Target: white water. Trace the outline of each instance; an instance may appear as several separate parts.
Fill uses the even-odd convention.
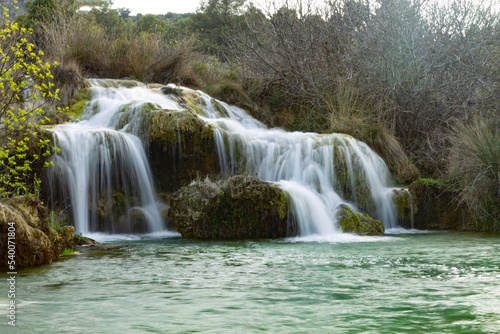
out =
[[[339,233],[336,215],[339,204],[347,204],[360,211],[368,211],[374,218],[381,219],[386,228],[397,227],[396,209],[394,205],[392,180],[387,167],[381,158],[365,144],[349,136],[340,134],[321,135],[314,133],[288,132],[278,129],[270,129],[239,108],[219,101],[215,102],[223,108],[218,107],[209,96],[198,91],[205,103],[203,119],[215,125],[217,129],[214,137],[218,148],[220,165],[223,173],[228,175],[246,172],[261,179],[279,184],[291,194],[292,213],[299,223],[300,236],[313,235],[330,235]],[[361,198],[372,204],[360,205]],[[339,173],[344,173],[344,178],[339,177]]]
[[[198,104],[204,115],[199,117],[214,125],[214,135],[222,174],[227,176],[245,172],[261,179],[279,184],[290,194],[290,211],[299,224],[300,236],[334,236],[340,234],[337,224],[337,210],[340,204],[347,204],[382,221],[387,229],[397,226],[390,173],[382,159],[365,144],[349,136],[339,134],[321,135],[313,133],[289,132],[278,129],[270,129],[239,108],[214,100],[202,92],[176,87],[201,98],[205,102]],[[159,91],[140,86],[131,88],[117,87],[103,87],[112,85],[112,81],[96,81],[92,82],[94,93],[85,120],[72,124],[61,125],[54,128],[55,144],[62,149],[55,159],[56,165],[53,176],[65,179],[73,210],[76,231],[85,233],[103,231],[93,213],[97,208],[99,199],[104,197],[111,202],[111,194],[115,186],[127,189],[127,196],[141,198],[137,205],[147,218],[149,233],[163,229],[152,180],[142,143],[138,136],[147,138],[147,118],[141,110],[141,105],[148,104],[158,109],[181,110],[186,108]],[[105,232],[130,232],[130,227],[122,231],[113,223]]]
[[[87,235],[92,232],[131,233],[135,231],[131,223],[131,216],[134,212],[140,212],[147,224],[146,232],[156,232],[164,229],[164,223],[160,213],[160,204],[157,200],[152,177],[143,144],[138,136],[145,120],[141,115],[141,105],[152,102],[159,108],[179,109],[178,105],[159,92],[155,94],[144,87],[136,87],[129,89],[114,87],[104,88],[112,81],[92,80],[93,97],[86,109],[86,113],[81,121],[57,126],[52,129],[55,145],[61,151],[53,157],[54,164],[49,173],[50,184],[60,184],[62,189],[57,190],[69,197],[76,232]],[[118,189],[128,201],[122,219],[104,224],[97,215],[98,209],[103,206],[113,211],[113,192]],[[127,112],[122,108],[128,104]],[[52,193],[58,192],[55,188]]]

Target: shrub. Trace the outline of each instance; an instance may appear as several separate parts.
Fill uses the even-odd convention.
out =
[[[0,31],[0,152],[0,196],[9,196],[16,193],[27,193],[34,191],[34,187],[39,186],[39,182],[33,182],[32,166],[35,161],[40,161],[41,157],[49,155],[50,151],[46,149],[50,140],[41,140],[38,134],[39,129],[48,119],[44,116],[45,112],[42,108],[48,102],[57,98],[57,93],[52,82],[51,65],[43,62],[39,57],[43,56],[43,51],[36,52],[33,44],[28,42],[30,31],[9,20],[8,9],[2,6],[4,24]]]
[[[105,75],[108,68],[109,51],[111,48],[111,44],[105,30],[94,22],[83,17],[77,17],[64,20],[55,20],[44,26],[44,40],[43,47],[47,52],[48,56],[64,64],[73,63],[77,64],[85,76],[101,76]]]
[[[497,116],[492,118],[476,117],[468,124],[459,124],[454,127],[454,132],[450,137],[452,148],[450,160],[450,174],[456,181],[456,185],[461,191],[461,200],[467,204],[474,215],[473,219],[477,229],[492,232],[500,232],[500,118]]]

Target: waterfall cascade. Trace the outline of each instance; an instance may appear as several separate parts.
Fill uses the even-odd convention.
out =
[[[289,192],[294,217],[298,220],[301,235],[318,234],[322,235],[337,233],[336,214],[339,205],[347,204],[360,211],[369,213],[374,218],[381,219],[387,229],[397,226],[396,212],[391,175],[384,161],[364,143],[357,140],[350,136],[341,134],[324,134],[293,132],[287,132],[280,129],[269,129],[240,108],[212,99],[206,94],[196,92],[204,99],[203,119],[215,126],[217,134],[215,138],[218,149],[222,172],[229,175],[244,172],[255,175],[262,180],[278,183]]]
[[[50,168],[48,177],[52,195],[65,206],[71,206],[76,233],[85,233],[100,231],[113,233],[150,232],[160,231],[165,228],[160,212],[160,205],[157,201],[152,177],[141,137],[145,135],[143,131],[148,118],[143,115],[146,106],[169,109],[180,109],[179,105],[160,94],[145,94],[146,88],[139,85],[127,89],[109,80],[91,80],[92,98],[87,105],[80,121],[76,123],[67,123],[53,128],[54,145],[61,151],[53,157],[54,166]]]
[[[342,204],[348,204],[354,208],[382,220],[386,228],[396,227],[397,223],[390,174],[383,160],[366,145],[347,135],[337,134],[322,135],[313,133],[289,132],[278,129],[269,129],[241,109],[213,99],[202,92],[171,86],[183,95],[194,97],[198,117],[212,125],[222,174],[226,176],[245,172],[267,181],[277,183],[290,194],[290,207],[294,216],[298,221],[301,235],[319,234],[324,235],[339,233],[336,222],[337,207]],[[69,199],[72,209],[77,232],[107,231],[112,232],[132,232],[136,230],[134,216],[139,212],[147,223],[147,231],[162,230],[163,225],[144,148],[147,144],[148,120],[149,110],[162,109],[188,112],[189,107],[173,94],[164,95],[159,88],[149,88],[138,83],[121,86],[110,80],[92,80],[92,98],[81,121],[53,127],[54,144],[61,150],[54,158],[55,163],[49,174],[53,194],[61,193]],[[124,212],[112,213],[118,209],[117,204],[119,197],[123,203]]]

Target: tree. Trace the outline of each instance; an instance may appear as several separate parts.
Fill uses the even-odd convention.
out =
[[[224,34],[235,22],[241,13],[245,0],[206,0],[201,3],[200,7],[196,13],[190,16],[189,21],[190,19],[189,27],[198,33],[203,49],[204,49],[211,53],[217,53],[221,47],[225,45]]]
[[[42,62],[43,51],[35,51],[34,45],[28,42],[30,31],[9,20],[8,8],[0,7],[3,12],[3,26],[0,30],[0,186],[0,196],[7,196],[17,193],[29,193],[34,189],[32,164],[51,153],[47,148],[50,140],[41,139],[39,135],[40,127],[48,120],[45,116],[45,112],[42,108],[46,102],[57,98],[57,93],[52,82],[51,64]]]
[[[137,29],[142,32],[160,32],[160,33],[165,31],[167,26],[167,22],[160,18],[152,14],[147,14],[143,16],[136,22],[137,26]]]

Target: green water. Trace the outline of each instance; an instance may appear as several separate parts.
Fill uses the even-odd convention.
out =
[[[210,242],[188,241],[177,238],[148,239],[119,241],[124,247],[111,250],[81,249],[77,255],[50,265],[22,270],[17,277],[17,326],[13,333],[320,333],[496,333],[500,331],[500,237],[479,234],[447,232],[388,236],[380,238],[360,238],[355,242],[301,242],[294,240],[230,242]],[[8,329],[4,320],[0,327],[0,333]],[[3,310],[6,299],[3,293],[0,301]]]

